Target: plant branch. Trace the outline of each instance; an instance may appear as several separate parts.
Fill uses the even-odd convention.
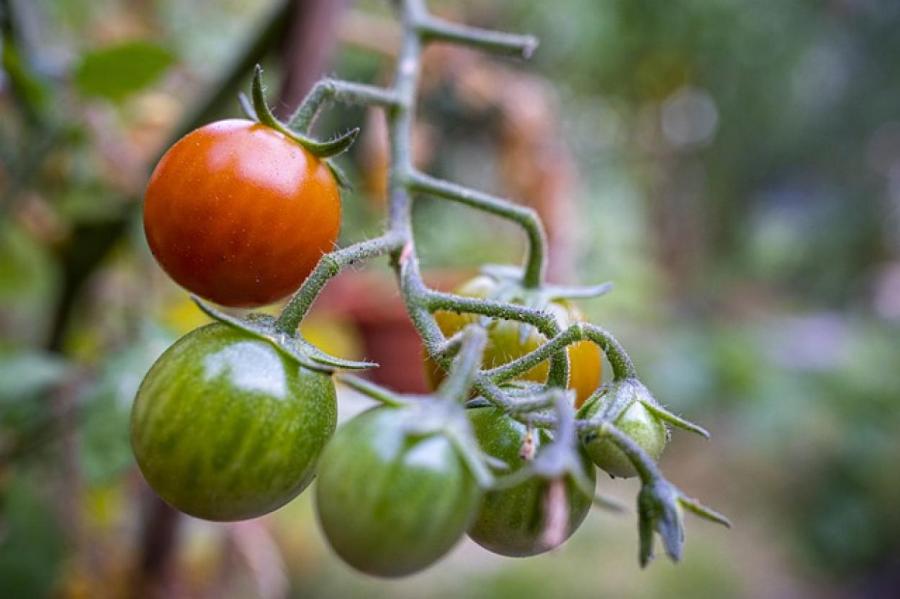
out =
[[[487,339],[487,335],[483,328],[471,325],[464,329],[462,342],[457,355],[454,359],[448,375],[438,390],[438,394],[450,400],[467,399],[470,390],[480,367]]]
[[[414,170],[410,175],[409,187],[411,191],[431,195],[466,205],[515,222],[524,229],[528,237],[529,245],[523,282],[525,287],[532,288],[539,287],[543,279],[547,239],[541,220],[534,209],[514,204],[506,200],[447,181],[438,179]]]
[[[383,236],[358,243],[323,255],[316,267],[285,307],[275,323],[276,329],[289,334],[293,334],[328,281],[338,274],[343,268],[354,263],[391,253],[402,245],[402,238],[390,232]]]
[[[391,110],[398,105],[398,99],[392,90],[370,85],[347,81],[328,78],[318,81],[288,121],[289,128],[305,133],[312,127],[320,111],[327,104],[334,102],[380,106]]]
[[[417,27],[420,36],[426,41],[441,41],[455,43],[481,49],[495,53],[521,56],[526,59],[530,58],[538,45],[538,40],[534,36],[513,34],[477,28],[450,22],[429,15],[418,22]]]

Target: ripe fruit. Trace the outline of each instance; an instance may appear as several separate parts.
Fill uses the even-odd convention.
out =
[[[195,294],[225,306],[250,307],[272,303],[295,291],[314,267],[323,253],[332,250],[340,227],[341,206],[337,183],[325,163],[278,131],[258,123],[235,119],[211,123],[186,135],[168,150],[153,172],[145,195],[144,226],[150,249],[163,269],[178,283]]]
[[[483,359],[483,367],[487,369],[497,367],[520,357],[538,348],[547,339],[536,328],[513,321],[492,319],[487,326],[489,336]],[[576,407],[580,407],[600,384],[602,369],[602,358],[600,349],[588,340],[571,345],[568,349],[570,368],[568,387],[576,391]],[[454,291],[458,294],[469,297],[494,299],[499,290],[497,279],[484,275],[480,275],[470,280]],[[467,325],[478,322],[481,316],[440,311],[435,313],[435,317],[444,335],[449,337],[461,330]],[[556,319],[562,329],[584,319],[577,307],[565,300],[554,300],[545,307]],[[524,374],[521,379],[542,383],[546,381],[549,369],[549,362],[544,362]],[[426,355],[426,372],[433,388],[437,387],[444,376],[444,371]]]
[[[543,541],[548,522],[546,507],[546,495],[550,482],[540,477],[533,477],[511,488],[487,492],[480,510],[468,533],[474,541],[492,552],[511,557],[525,557],[539,554],[554,548]],[[510,465],[510,473],[518,470],[526,464],[520,456],[520,450],[526,435],[526,426],[492,407],[467,409],[477,439],[484,452]],[[569,538],[585,519],[592,505],[592,498],[581,492],[568,478],[565,482],[565,497],[567,501],[568,524],[561,540]],[[533,432],[536,451],[551,440],[549,433],[543,430]],[[595,480],[595,469],[584,455],[584,468],[592,484]]]
[[[481,492],[474,478],[449,439],[442,433],[420,435],[411,432],[409,426],[412,422],[408,408],[378,407],[355,417],[340,428],[328,445],[321,459],[316,487],[316,509],[321,527],[328,541],[339,556],[352,567],[369,574],[387,577],[403,576],[425,568],[447,553],[463,536],[479,504]]]
[[[302,367],[270,343],[229,326],[215,322],[183,336],[158,359],[141,383],[132,412],[131,429],[132,446],[142,473],[152,488],[166,501],[183,512],[204,519],[220,521],[240,520],[262,515],[285,504],[301,492],[313,478],[315,463],[336,425],[336,397],[331,376]]]

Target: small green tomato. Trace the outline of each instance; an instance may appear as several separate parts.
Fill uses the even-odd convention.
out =
[[[613,418],[613,424],[645,451],[654,461],[659,459],[669,439],[669,432],[666,424],[646,407],[646,402],[656,402],[652,396],[642,384],[630,379],[612,384],[608,392],[599,397],[591,398],[579,412],[579,418],[588,419],[605,414]],[[635,476],[637,472],[632,462],[612,440],[591,434],[584,434],[582,440],[585,448],[592,461],[600,468],[615,477],[629,478]]]
[[[138,391],[131,417],[131,444],[140,469],[150,486],[168,503],[191,516],[216,521],[242,520],[265,514],[294,499],[312,480],[317,459],[336,426],[336,402],[334,385],[329,375],[302,367],[269,342],[232,327],[217,322],[188,333],[163,353],[147,374]]]
[[[450,439],[443,433],[416,434],[411,431],[410,409],[384,406],[367,411],[344,424],[333,437],[322,456],[316,488],[316,508],[320,524],[326,538],[337,554],[352,567],[371,575],[386,577],[404,576],[426,568],[444,555],[462,538],[478,507],[482,493],[475,479]]]
[[[541,554],[554,548],[543,541],[548,523],[546,500],[550,481],[534,476],[512,488],[488,491],[475,521],[467,533],[471,539],[491,552],[510,557],[526,557]],[[527,464],[519,454],[528,431],[524,425],[493,407],[467,409],[476,437],[484,452],[508,464],[512,473]],[[566,479],[564,489],[568,521],[560,541],[568,539],[580,526],[592,507],[592,498],[584,494],[573,481]],[[533,434],[535,451],[552,440],[548,431],[537,430]],[[584,455],[584,469],[592,484],[595,480],[595,469]]]

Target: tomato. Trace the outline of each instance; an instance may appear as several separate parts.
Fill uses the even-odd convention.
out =
[[[488,343],[485,349],[483,365],[486,369],[500,366],[535,350],[547,340],[535,327],[512,321],[495,319],[488,324]],[[576,391],[576,406],[580,407],[600,384],[602,369],[602,357],[600,349],[588,340],[571,345],[568,349],[570,368],[568,387]],[[485,275],[479,275],[455,290],[457,294],[469,297],[493,299],[498,289],[497,280]],[[452,312],[440,311],[434,314],[438,324],[445,336],[451,336],[470,324],[479,322],[480,316],[472,314],[459,314]],[[562,329],[585,319],[577,307],[565,300],[555,300],[545,307],[556,319]],[[524,374],[521,379],[542,383],[546,381],[549,370],[549,363],[545,361]],[[430,357],[426,356],[426,373],[432,386],[436,388],[444,376],[444,372]],[[521,332],[523,325],[527,332],[523,339]]]
[[[186,135],[167,151],[153,172],[145,195],[144,226],[150,249],[162,268],[178,283],[194,294],[225,306],[250,307],[273,303],[297,289],[324,253],[333,249],[340,226],[341,207],[338,186],[327,165],[294,141],[272,128],[246,120],[225,120],[206,125]]]
[[[480,510],[468,534],[476,543],[497,554],[513,557],[526,557],[543,553],[553,548],[542,543],[546,525],[545,510],[545,498],[549,481],[538,477],[534,477],[514,487],[487,492]],[[511,470],[497,473],[504,474],[515,472],[526,463],[520,456],[520,450],[526,434],[526,427],[493,407],[482,407],[468,410],[476,437],[486,453],[508,464]],[[565,491],[568,507],[568,525],[564,538],[568,539],[585,519],[592,505],[592,498],[586,495],[570,480],[565,481]],[[550,434],[544,430],[534,430],[535,450],[551,440]],[[584,469],[591,483],[595,482],[595,469],[587,457],[583,455]]]
[[[621,413],[612,423],[634,441],[654,460],[658,460],[666,446],[669,438],[668,428],[661,419],[649,411],[641,400],[654,401],[649,395],[642,398],[644,387],[638,383],[626,381],[614,385],[608,393],[589,402],[579,413],[580,418],[589,419],[601,413],[611,401],[619,400]],[[582,437],[585,448],[593,463],[614,477],[626,478],[636,476],[637,472],[629,458],[610,439],[588,434]]]
[[[217,322],[190,332],[169,348],[151,368],[140,387],[132,410],[131,437],[133,450],[145,479],[164,500],[187,514],[210,520],[227,521],[256,517],[280,507],[300,493],[312,480],[317,459],[336,426],[336,399],[331,376],[304,368],[268,342],[231,327]]]
[[[378,407],[355,417],[340,428],[326,448],[321,460],[316,488],[316,505],[319,522],[328,541],[338,555],[351,566],[368,574],[386,577],[404,576],[429,566],[445,554],[462,538],[478,507],[481,493],[476,481],[450,441],[443,434],[413,435],[407,430],[406,408]]]

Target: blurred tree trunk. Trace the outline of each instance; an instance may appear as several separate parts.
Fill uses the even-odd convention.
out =
[[[174,562],[176,541],[180,514],[156,496],[145,484],[141,486],[141,495],[142,525],[138,568],[131,589],[131,596],[135,598],[160,598],[173,596],[171,578]]]
[[[347,0],[296,0],[291,21],[281,45],[281,57],[284,74],[278,103],[274,107],[274,111],[279,117],[286,118],[291,114],[312,86],[321,76],[330,61],[337,39],[337,30],[339,18],[345,7]]]

